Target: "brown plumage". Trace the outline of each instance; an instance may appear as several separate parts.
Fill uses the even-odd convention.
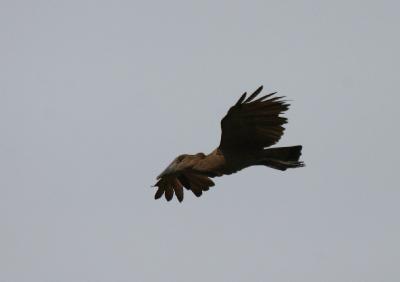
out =
[[[283,125],[288,122],[286,118],[279,116],[290,107],[281,97],[274,96],[276,92],[256,98],[262,90],[262,86],[249,96],[245,93],[241,96],[235,105],[231,107],[221,122],[222,134],[220,144],[215,150],[208,155],[201,153],[193,155],[179,155],[157,178],[158,182],[154,186],[158,187],[155,196],[155,200],[165,195],[166,200],[170,201],[175,194],[180,203],[184,199],[183,187],[191,191],[199,198],[204,191],[206,191],[215,184],[210,178],[234,173],[249,166],[262,165],[283,171],[289,168],[295,168],[304,166],[303,162],[299,161],[302,146],[283,147],[266,149],[279,141],[284,131]]]

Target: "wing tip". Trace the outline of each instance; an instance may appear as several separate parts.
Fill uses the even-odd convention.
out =
[[[278,93],[276,91],[265,95],[261,97],[256,100],[254,100],[261,92],[263,89],[263,85],[260,85],[252,94],[247,97],[247,92],[244,92],[234,106],[238,106],[242,104],[253,102],[262,102],[268,98]],[[278,99],[285,98],[284,96],[280,97],[273,97]]]
[[[240,98],[239,99],[234,106],[239,106],[237,105],[243,104],[241,103],[245,100],[247,93],[248,92],[244,92]]]
[[[262,91],[263,87],[263,85],[262,85],[256,89],[244,102],[245,103],[249,103]]]

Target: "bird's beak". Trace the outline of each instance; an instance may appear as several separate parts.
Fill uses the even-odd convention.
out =
[[[175,171],[175,166],[176,166],[175,162],[173,162],[159,175],[158,175],[156,179],[158,180],[164,176],[172,173]]]

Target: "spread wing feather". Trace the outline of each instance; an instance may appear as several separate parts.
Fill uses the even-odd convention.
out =
[[[163,187],[159,187],[157,191],[156,190],[155,199],[157,199],[161,198],[164,193],[164,189]]]
[[[183,200],[184,195],[183,191],[183,187],[181,183],[180,183],[178,179],[174,178],[173,181],[174,185],[173,187],[176,197],[177,197],[179,202],[182,202]]]
[[[221,122],[222,135],[219,148],[223,151],[229,151],[258,150],[272,145],[279,141],[284,131],[283,125],[288,122],[286,118],[279,116],[290,107],[281,97],[275,97],[276,92],[265,95],[254,100],[262,91],[262,85],[246,99],[246,93],[243,94],[234,106],[230,108],[228,112]]]
[[[197,197],[201,196],[203,191],[208,191],[210,187],[215,185],[213,181],[209,177],[202,175],[194,173],[188,172],[179,173],[181,174],[162,177],[154,186],[157,186],[158,188],[154,197],[157,199],[161,198],[164,194],[166,200],[169,201],[172,199],[174,194],[175,194],[179,202],[182,202],[184,197],[183,186],[187,189],[192,191]]]
[[[214,186],[215,185],[213,181],[209,178],[206,176],[198,174],[192,173],[184,173],[179,176],[179,179],[184,187],[191,191],[198,197],[202,196],[202,191],[208,191],[210,187]]]
[[[167,201],[169,201],[173,198],[174,192],[174,191],[172,186],[168,186],[165,190],[165,197]]]
[[[180,202],[183,200],[183,191],[182,184],[174,177],[169,177],[171,176],[167,177],[164,177],[159,180],[154,186],[158,187],[158,189],[154,197],[157,199],[161,198],[164,195],[167,201],[169,201],[173,198],[174,192]]]

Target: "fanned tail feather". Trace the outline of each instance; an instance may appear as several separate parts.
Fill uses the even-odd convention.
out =
[[[260,164],[268,166],[283,171],[289,168],[296,168],[305,166],[304,162],[299,161],[301,154],[302,146],[298,145],[299,146],[273,148],[267,149],[266,148],[263,152],[262,160]]]

